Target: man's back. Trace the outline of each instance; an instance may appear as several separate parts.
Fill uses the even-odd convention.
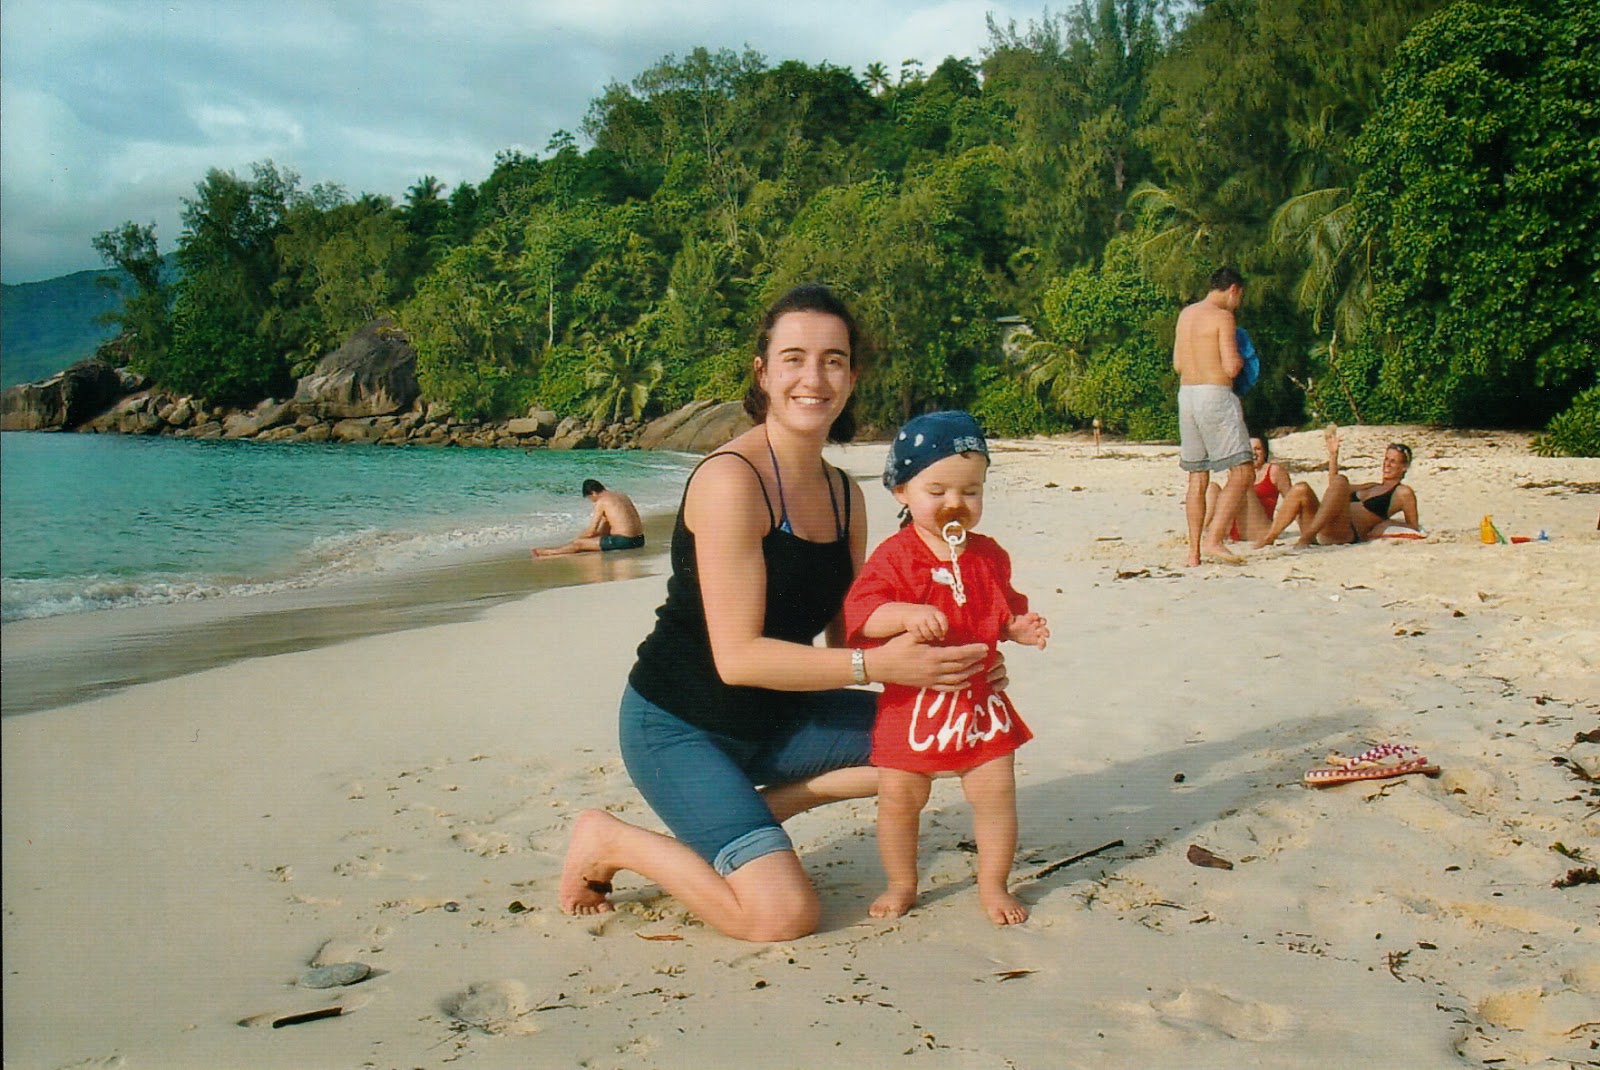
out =
[[[642,523],[635,506],[627,496],[613,490],[606,490],[597,495],[597,504],[608,523],[608,533],[623,536],[635,536],[643,533]]]
[[[1229,303],[1237,304],[1232,291],[1216,291],[1183,309],[1177,319],[1173,363],[1183,385],[1211,384],[1231,387],[1242,365],[1235,338],[1235,320]]]

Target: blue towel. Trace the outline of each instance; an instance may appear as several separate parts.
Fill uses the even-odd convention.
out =
[[[1260,359],[1247,332],[1242,328],[1236,328],[1236,344],[1243,361],[1243,367],[1234,380],[1233,391],[1238,396],[1243,397],[1254,387],[1260,375]]]

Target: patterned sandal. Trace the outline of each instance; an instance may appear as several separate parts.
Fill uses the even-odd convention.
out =
[[[1332,768],[1312,770],[1304,774],[1304,783],[1314,787],[1323,787],[1348,782],[1390,778],[1417,772],[1432,777],[1439,776],[1440,767],[1432,763],[1413,746],[1389,743],[1375,746],[1350,759],[1336,754],[1326,759]],[[1398,758],[1398,761],[1384,761],[1389,758]],[[1416,757],[1402,757],[1409,754]]]

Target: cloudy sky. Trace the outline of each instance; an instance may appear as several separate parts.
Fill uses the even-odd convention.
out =
[[[577,131],[589,104],[610,81],[627,82],[657,60],[698,46],[758,50],[772,65],[789,58],[861,69],[875,60],[897,72],[903,59],[916,58],[930,71],[948,54],[979,59],[987,42],[986,14],[1023,26],[1044,14],[1044,0],[783,0],[164,0],[3,0],[0,23],[0,280],[15,284],[101,266],[89,243],[95,234],[129,220],[155,223],[163,251],[178,237],[180,202],[211,167],[247,172],[249,163],[267,158],[301,175],[304,186],[323,181],[398,198],[422,174],[436,175],[448,185],[485,179],[502,148],[541,156],[555,130]]]

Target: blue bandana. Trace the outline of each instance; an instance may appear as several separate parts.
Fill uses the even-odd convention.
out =
[[[949,456],[970,452],[981,453],[987,460],[989,456],[984,433],[974,418],[965,411],[952,410],[924,414],[913,418],[902,427],[891,444],[883,476],[884,485],[891,490],[903,485],[929,466]]]

